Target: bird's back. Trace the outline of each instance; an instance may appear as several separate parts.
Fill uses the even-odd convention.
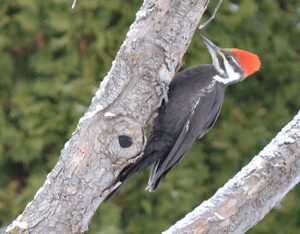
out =
[[[169,99],[168,103],[163,103],[159,109],[159,113],[158,117],[154,120],[153,125],[153,129],[161,129],[161,126],[163,126],[164,131],[174,135],[178,135],[189,115],[192,109],[195,105],[199,98],[203,89],[204,89],[210,85],[212,81],[212,77],[208,74],[216,74],[215,68],[211,65],[201,65],[199,66],[193,67],[185,70],[177,74],[172,81],[169,87],[168,99]]]
[[[145,148],[143,157],[148,158],[143,167],[148,167],[159,159],[167,156],[174,145],[191,113],[204,89],[208,87],[212,82],[212,78],[211,73],[216,74],[215,68],[211,65],[200,65],[183,71],[176,75],[170,84],[168,96],[169,101],[166,103],[163,102],[162,106],[158,110],[159,114],[153,122],[153,126]]]

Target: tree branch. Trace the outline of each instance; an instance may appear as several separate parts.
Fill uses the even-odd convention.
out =
[[[73,0],[72,7],[72,9],[74,9],[76,5],[77,0]]]
[[[268,145],[247,165],[221,188],[217,191],[215,195],[197,207],[174,225],[164,232],[164,234],[176,233],[244,233],[264,217],[300,180],[300,110],[292,121],[286,125]]]
[[[215,16],[223,1],[224,0],[219,0],[219,1],[213,12],[212,16],[204,23],[199,25],[199,28],[200,30],[207,26],[215,17]]]
[[[26,207],[23,213],[7,228],[6,233],[18,232],[39,233],[77,233],[86,231],[91,218],[99,205],[107,195],[114,187],[114,179],[124,167],[141,155],[145,142],[145,129],[154,109],[159,105],[163,93],[161,83],[169,84],[189,44],[209,0],[145,0],[141,8],[137,13],[135,21],[131,26],[126,38],[117,55],[110,71],[101,84],[88,110],[80,120],[78,125],[70,140],[65,145],[58,162],[54,168],[48,175],[45,184],[39,189],[34,198]],[[128,140],[123,147],[119,139],[123,138]]]

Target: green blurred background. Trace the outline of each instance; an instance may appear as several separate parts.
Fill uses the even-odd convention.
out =
[[[46,176],[56,163],[64,144],[70,137],[76,126],[79,119],[87,109],[101,80],[109,70],[112,62],[143,0],[79,0],[75,9],[71,10],[72,0],[29,0],[0,0],[0,184],[0,227],[7,225],[21,212],[45,180]],[[215,19],[201,32],[221,47],[238,47],[258,54],[261,58],[262,66],[260,71],[243,82],[228,88],[220,118],[211,132],[202,140],[195,143],[179,166],[169,174],[156,193],[151,194],[145,191],[149,171],[136,176],[108,203],[101,205],[91,222],[89,233],[158,233],[167,228],[201,202],[213,195],[215,191],[234,175],[257,154],[296,113],[300,107],[300,87],[299,83],[300,65],[300,7],[299,0],[245,0],[243,1],[224,1]],[[300,233],[300,187],[298,186],[284,199],[278,207],[248,233]],[[210,63],[210,57],[197,31],[185,57],[185,68],[202,63]],[[202,21],[210,16],[217,1],[212,1]]]

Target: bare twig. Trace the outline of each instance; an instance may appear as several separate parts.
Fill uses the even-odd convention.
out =
[[[212,15],[204,24],[200,24],[199,29],[203,29],[205,27],[214,19],[217,12],[219,8],[223,1],[224,0],[219,0],[219,1]]]
[[[72,7],[72,9],[74,9],[76,4],[77,0],[73,0]]]

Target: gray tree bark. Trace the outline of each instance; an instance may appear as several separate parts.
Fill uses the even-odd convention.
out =
[[[286,125],[268,145],[247,165],[221,188],[216,193],[213,197],[201,204],[174,225],[162,234],[181,233],[235,233],[237,234],[245,232],[253,226],[265,216],[275,205],[279,203],[282,199],[300,180],[300,110],[292,121]]]
[[[124,167],[141,155],[145,142],[145,129],[154,109],[159,105],[163,92],[162,84],[169,84],[189,44],[202,15],[210,0],[145,0],[141,8],[137,13],[135,21],[131,26],[126,38],[117,55],[110,71],[101,84],[88,110],[80,120],[78,125],[70,140],[66,143],[57,164],[49,174],[43,186],[39,189],[34,198],[26,207],[23,213],[7,228],[6,233],[18,232],[31,233],[75,233],[87,231],[90,220],[97,208],[110,191],[114,188],[113,184],[116,177]],[[130,137],[133,144],[120,147],[119,136],[127,136],[127,141]]]

